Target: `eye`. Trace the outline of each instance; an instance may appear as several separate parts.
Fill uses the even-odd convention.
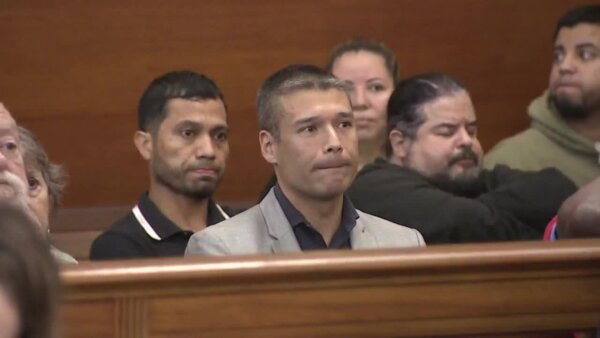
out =
[[[477,127],[475,126],[467,126],[466,129],[468,134],[472,137],[473,137],[477,135]]]
[[[217,132],[214,136],[215,139],[220,142],[224,142],[228,140],[228,132],[224,131],[219,131],[221,132]]]
[[[594,50],[590,48],[584,48],[578,52],[579,56],[580,59],[585,61],[593,59],[597,57],[598,55],[597,51]]]
[[[341,121],[339,125],[340,127],[345,129],[346,128],[351,128],[353,126],[353,122],[351,121]]]
[[[369,84],[367,87],[368,90],[372,92],[380,92],[385,90],[386,88],[383,84],[377,83],[372,83],[374,84]]]
[[[441,127],[436,130],[436,134],[443,137],[452,137],[456,132],[456,127],[444,126],[442,127]]]
[[[40,185],[40,184],[39,180],[32,175],[27,175],[27,177],[29,188],[30,190],[34,190],[38,188]]]
[[[0,149],[4,152],[13,152],[17,151],[18,147],[16,142],[12,141],[5,141],[7,142],[0,143]]]
[[[301,133],[306,133],[311,134],[317,131],[317,128],[314,126],[305,126],[298,131]]]
[[[190,138],[195,136],[196,135],[196,131],[194,129],[186,128],[182,130],[181,131],[181,136],[183,136],[185,138]]]
[[[5,157],[13,159],[18,157],[19,152],[19,148],[16,142],[12,141],[6,141],[1,143],[0,144],[0,153],[2,153]]]
[[[564,58],[565,54],[564,51],[556,49],[556,50],[553,51],[553,58],[554,62],[561,62]]]

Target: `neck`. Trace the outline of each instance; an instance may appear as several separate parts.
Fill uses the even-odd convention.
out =
[[[302,196],[287,188],[280,183],[280,187],[282,191],[291,203],[322,236],[325,242],[329,245],[333,237],[341,222],[343,203],[343,194],[327,200],[309,198]]]
[[[403,162],[400,158],[397,157],[392,155],[388,160],[387,158],[387,162],[395,165],[400,167],[404,167]]]
[[[358,170],[362,169],[364,165],[371,163],[376,159],[385,155],[384,147],[380,145],[384,143],[378,140],[376,141],[367,141],[359,142],[359,161]]]
[[[152,182],[149,192],[149,197],[161,212],[169,219],[183,230],[196,232],[206,228],[206,222],[208,211],[208,198],[202,199],[194,199],[173,191],[173,190],[159,183]]]
[[[600,111],[598,110],[593,112],[587,117],[583,119],[571,119],[565,120],[568,125],[579,134],[595,142],[600,142]]]

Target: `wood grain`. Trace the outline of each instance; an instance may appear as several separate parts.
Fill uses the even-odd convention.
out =
[[[12,110],[18,121],[38,134],[54,160],[66,164],[72,177],[65,200],[66,207],[130,205],[147,186],[147,169],[132,145],[138,99],[149,82],[161,73],[176,69],[190,69],[206,73],[215,79],[223,89],[229,108],[229,122],[232,130],[229,169],[217,195],[222,200],[238,202],[254,201],[272,171],[259,155],[254,99],[259,84],[271,72],[289,63],[322,63],[334,44],[354,36],[366,36],[385,41],[396,53],[400,61],[403,76],[434,70],[448,72],[463,80],[470,89],[479,115],[481,140],[485,148],[527,126],[526,106],[546,88],[551,56],[551,38],[556,19],[569,8],[579,4],[597,2],[580,0],[426,0],[325,0],[288,1],[266,0],[146,1],[142,4],[115,0],[50,2],[38,0],[19,1],[7,0],[0,7],[0,29],[3,46],[0,50],[0,99]]]
[[[86,314],[98,324],[100,318],[117,332],[125,332],[118,327],[127,323],[128,329],[141,327],[130,323],[145,323],[143,334],[128,331],[116,337],[266,337],[419,337],[484,335],[572,330],[596,327],[600,321],[600,239],[558,242],[531,242],[442,246],[420,249],[324,252],[271,256],[191,258],[105,262],[89,262],[65,268],[61,273],[66,289],[64,326],[69,329],[69,337],[86,337],[90,326],[80,327],[78,320]],[[95,316],[96,312],[107,312],[105,301],[124,305],[124,299],[131,299],[142,306],[134,311],[120,311],[118,318]]]

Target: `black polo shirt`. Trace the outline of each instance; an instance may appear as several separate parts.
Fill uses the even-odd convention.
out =
[[[90,253],[90,260],[96,260],[139,258],[178,256],[183,256],[186,247],[189,239],[194,232],[183,230],[165,216],[150,199],[147,192],[142,194],[138,203],[126,216],[118,220],[106,231],[96,238],[92,245]],[[229,217],[226,212],[211,199],[208,204],[207,226],[218,223]]]
[[[298,210],[294,207],[281,190],[277,184],[273,189],[276,198],[293,230],[300,247],[303,251],[312,250],[337,249],[351,249],[351,233],[359,216],[351,201],[345,195],[344,197],[341,220],[340,224],[333,237],[328,247],[322,236]]]

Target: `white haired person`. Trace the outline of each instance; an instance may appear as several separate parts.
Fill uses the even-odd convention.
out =
[[[64,187],[66,185],[67,177],[64,167],[51,163],[50,162],[46,153],[41,144],[32,132],[22,127],[19,127],[19,139],[24,162],[29,189],[29,206],[35,215],[44,233],[48,231],[51,217],[56,211],[59,205]],[[58,263],[78,263],[75,259],[67,253],[63,252],[52,246],[51,251]]]

